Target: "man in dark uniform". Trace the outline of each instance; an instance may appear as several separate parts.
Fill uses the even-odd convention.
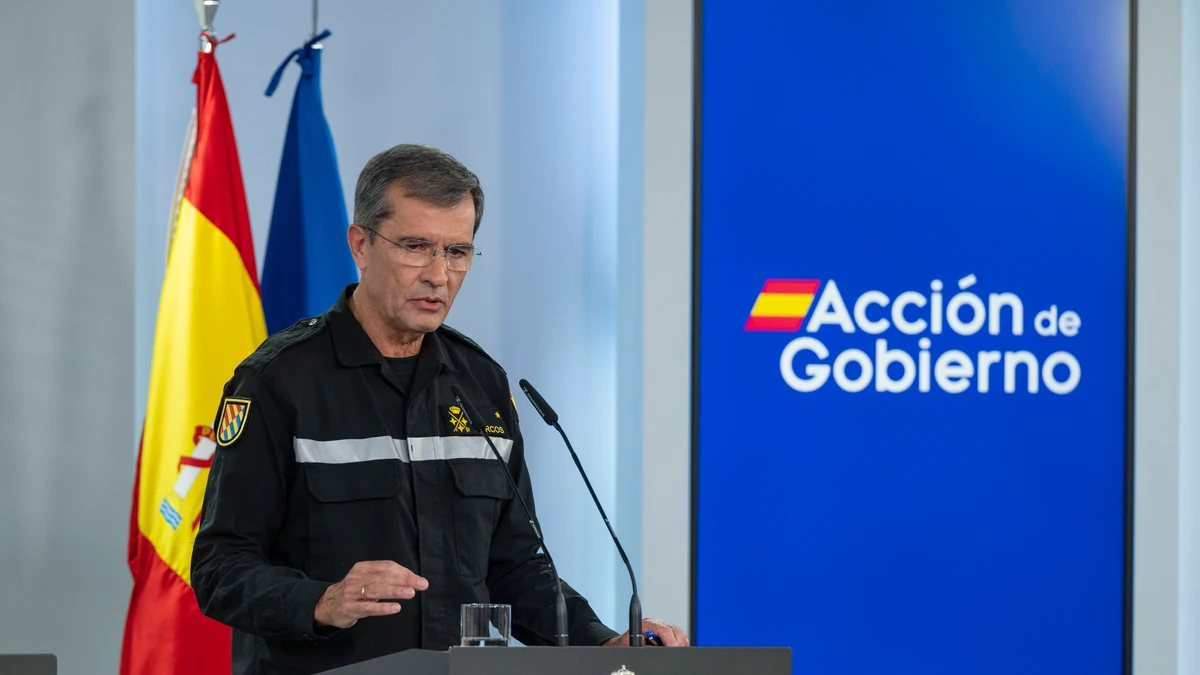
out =
[[[480,347],[443,323],[475,255],[472,243],[483,213],[483,193],[476,176],[443,151],[402,144],[371,159],[359,177],[348,240],[361,280],[346,289],[331,310],[273,335],[238,367],[226,387],[215,425],[218,444],[207,487],[192,563],[192,584],[203,613],[233,628],[233,674],[313,673],[411,648],[444,649],[459,642],[459,613],[462,603],[491,602],[512,604],[512,635],[525,644],[554,644],[554,583],[535,535],[482,432],[492,438],[531,509],[534,500],[507,374]],[[599,621],[585,599],[564,583],[571,645],[627,644]],[[669,645],[687,645],[687,636],[678,627],[648,619],[645,624]]]

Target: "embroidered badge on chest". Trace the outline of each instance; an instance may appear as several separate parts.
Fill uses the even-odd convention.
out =
[[[450,433],[455,434],[470,434],[479,433],[474,429],[475,423],[468,415],[465,409],[460,402],[445,407]],[[492,416],[482,421],[483,433],[493,436],[506,437],[507,433],[503,424],[503,418],[499,411],[493,411]]]
[[[469,421],[464,410],[456,405],[451,405],[448,409],[450,427],[452,432],[457,433],[471,433]]]
[[[494,414],[495,419],[492,423],[486,426],[484,430],[486,434],[494,436],[505,436],[506,434],[503,424],[503,419],[497,410]]]

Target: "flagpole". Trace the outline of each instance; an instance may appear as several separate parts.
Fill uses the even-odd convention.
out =
[[[201,27],[201,31],[215,35],[213,25],[214,18],[219,6],[219,0],[194,0],[196,10]],[[201,51],[205,53],[210,53],[213,49],[213,43],[201,37],[200,42]]]
[[[315,38],[318,33],[319,27],[319,23],[318,19],[319,13],[319,0],[312,0],[312,31],[310,35],[310,39]],[[321,49],[322,45],[318,42],[312,45],[314,49]]]
[[[166,253],[169,258],[178,221],[179,212],[184,192],[187,186],[197,138],[197,110],[193,107],[187,131],[174,191],[167,241]],[[216,13],[219,8],[219,0],[193,0],[202,32],[215,35],[213,25]],[[199,39],[201,52],[212,53],[213,43],[202,36]]]
[[[183,198],[188,183],[191,165],[194,155],[197,137],[197,109],[193,108],[185,137],[185,141],[178,172],[173,197],[166,249],[166,260],[170,259],[170,252],[173,245]]]

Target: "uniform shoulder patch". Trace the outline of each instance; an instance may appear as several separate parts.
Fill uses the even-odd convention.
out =
[[[228,447],[237,440],[245,427],[251,408],[251,401],[247,399],[227,397],[223,400],[219,415],[218,427],[215,434],[218,445],[222,447]]]

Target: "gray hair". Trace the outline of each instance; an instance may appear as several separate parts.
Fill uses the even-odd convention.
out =
[[[368,161],[358,178],[355,194],[354,223],[368,229],[369,240],[373,242],[375,237],[373,230],[377,223],[393,215],[392,205],[387,196],[388,189],[395,183],[404,187],[407,196],[444,208],[458,206],[468,192],[473,202],[475,211],[474,233],[479,229],[484,207],[484,195],[477,176],[452,156],[440,149],[418,144],[401,144],[379,153]]]

